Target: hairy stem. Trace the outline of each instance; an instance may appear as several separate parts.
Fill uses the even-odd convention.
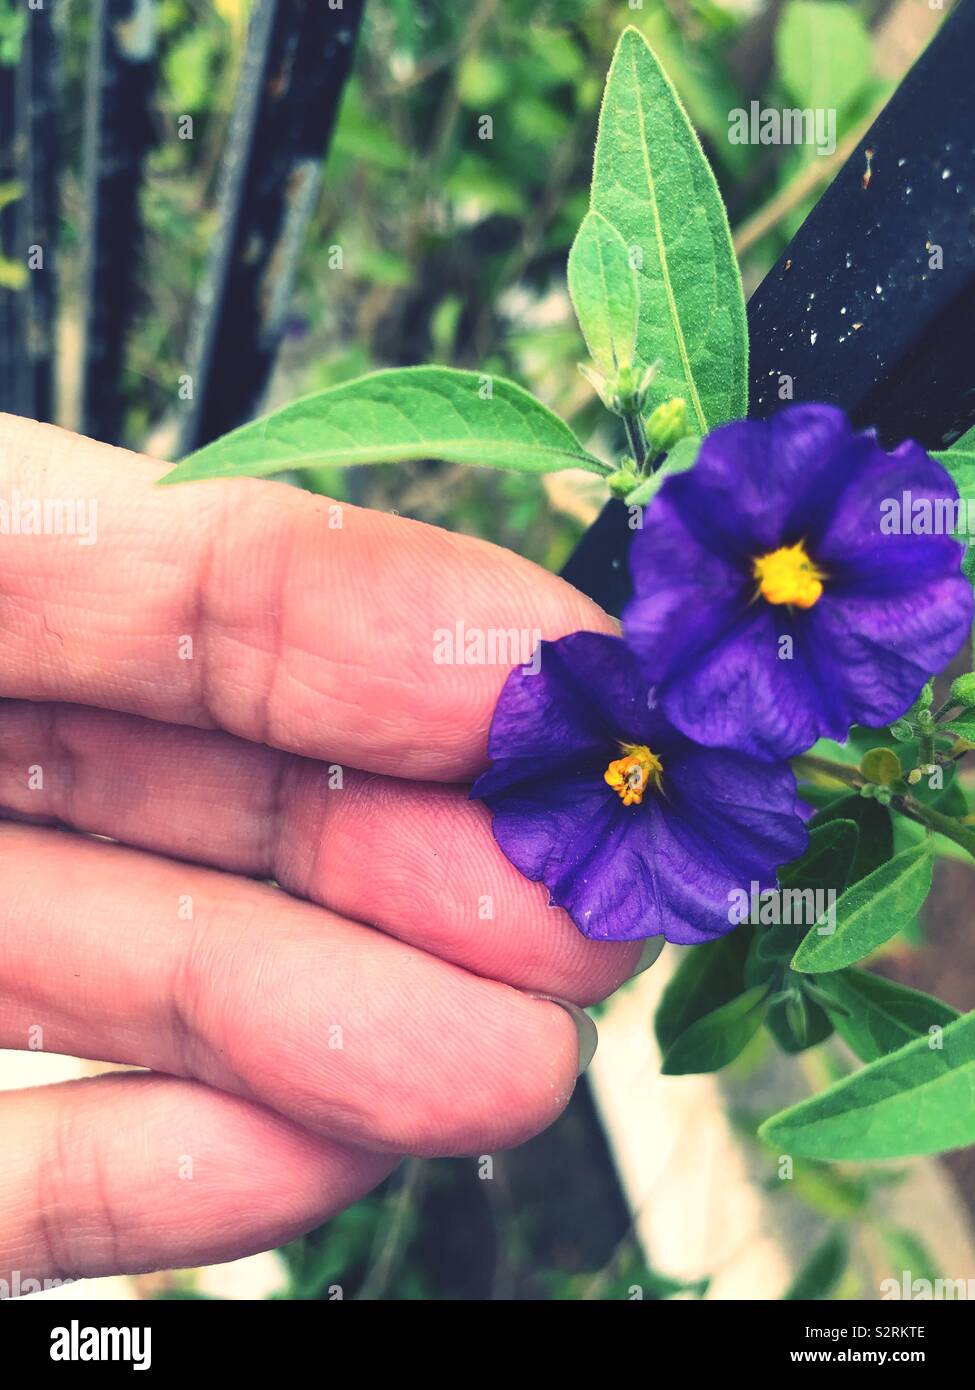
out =
[[[622,417],[627,436],[630,452],[635,462],[637,471],[641,476],[646,471],[648,456],[648,444],[642,419],[637,412],[627,412]]]

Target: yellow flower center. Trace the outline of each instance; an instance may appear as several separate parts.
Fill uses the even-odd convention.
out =
[[[623,757],[610,763],[604,775],[604,780],[619,796],[625,806],[639,805],[648,786],[652,783],[659,789],[661,784],[662,764],[655,754],[645,745],[620,744]]]
[[[813,607],[822,595],[825,575],[819,571],[806,552],[803,543],[783,547],[753,560],[753,575],[759,582],[759,592],[769,603],[794,605],[804,609]]]

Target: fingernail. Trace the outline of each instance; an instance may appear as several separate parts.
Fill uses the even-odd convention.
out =
[[[568,1013],[576,1026],[579,1048],[579,1060],[576,1076],[580,1076],[586,1071],[592,1060],[598,1044],[598,1034],[595,1023],[585,1011],[573,1003],[560,998],[543,994],[531,994],[532,998],[557,1005]]]
[[[660,956],[665,942],[665,937],[661,934],[647,939],[644,946],[636,968],[630,978],[634,978],[650,968]]]

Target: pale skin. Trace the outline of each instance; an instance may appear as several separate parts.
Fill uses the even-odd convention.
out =
[[[76,535],[0,536],[0,1048],[43,1050],[150,1069],[0,1095],[0,1279],[79,1277],[217,1262],[283,1243],[354,1202],[389,1174],[403,1155],[487,1154],[523,1141],[556,1119],[574,1088],[580,1045],[570,1013],[533,993],[587,1004],[610,993],[636,969],[642,943],[589,943],[496,849],[486,808],[468,800],[465,784],[485,766],[487,733],[504,669],[433,662],[433,632],[450,627],[539,629],[550,640],[579,629],[613,631],[611,619],[561,580],[503,549],[397,517],[345,507],[337,530],[326,500],[262,480],[229,480],[156,488],[166,465],[49,427],[0,415],[0,497],[95,499],[98,542],[80,547]],[[343,790],[328,790],[336,765],[343,767]]]

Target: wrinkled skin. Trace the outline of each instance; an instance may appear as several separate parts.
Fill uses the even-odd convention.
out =
[[[555,1119],[572,1093],[580,1049],[571,1015],[533,992],[586,1003],[608,994],[634,971],[640,945],[591,942],[502,856],[491,835],[488,812],[463,787],[486,766],[487,729],[507,668],[434,663],[436,628],[536,628],[552,639],[579,628],[613,631],[607,616],[559,580],[501,549],[406,520],[342,507],[340,530],[326,501],[274,483],[246,480],[154,488],[164,465],[47,427],[0,417],[0,497],[97,499],[97,544],[82,547],[73,536],[0,535],[0,690],[3,724],[0,769],[0,1048],[43,1049],[151,1069],[0,1095],[0,1279],[96,1275],[220,1261],[286,1241],[357,1199],[390,1172],[402,1154],[484,1153],[525,1139]],[[184,1158],[193,1160],[193,1181],[179,1180]]]

